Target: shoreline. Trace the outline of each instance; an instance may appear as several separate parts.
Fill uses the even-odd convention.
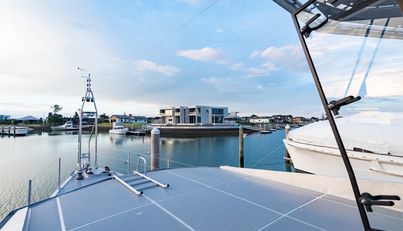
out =
[[[211,137],[218,136],[216,137],[229,136],[239,136],[239,126],[177,126],[153,126],[159,129],[161,137],[183,138],[206,137]],[[41,133],[43,132],[52,133],[51,126],[47,126],[39,125],[41,126],[24,125],[30,128],[29,134]],[[112,125],[102,125],[98,127],[98,132],[103,133],[108,133],[109,130],[112,129]],[[257,131],[244,128],[244,133],[249,134],[256,133]],[[138,129],[142,127],[136,126],[126,126],[131,130]],[[151,129],[146,131],[146,136],[150,136]],[[84,129],[85,132],[91,129]]]

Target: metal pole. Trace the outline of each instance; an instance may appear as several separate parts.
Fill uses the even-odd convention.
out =
[[[78,144],[78,148],[77,165],[77,180],[82,180],[83,178],[82,172],[81,159],[81,154],[82,148],[81,150],[82,138],[82,109],[80,109],[78,110],[79,120],[79,127]],[[82,107],[83,109],[83,106]]]
[[[58,164],[58,188],[60,191],[61,181],[61,157],[59,157]]]
[[[91,91],[92,97],[93,99],[94,107],[96,111],[95,126],[95,145],[94,152],[95,150],[94,159],[94,168],[97,169],[98,167],[97,158],[98,160],[97,155],[97,145],[98,129],[98,112],[97,107],[95,103],[95,98],[92,92],[92,89]]]
[[[312,59],[309,52],[306,42],[303,37],[301,33],[296,14],[304,9],[302,6],[298,11],[293,13],[293,17],[292,18],[300,41],[312,75],[317,89],[319,94],[326,114],[340,152],[342,158],[348,174],[351,185],[353,190],[357,205],[363,224],[365,230],[371,230],[368,218],[363,204],[359,202],[360,192],[356,178],[348,156],[343,143],[339,132],[334,118],[329,108],[327,99],[318,76],[317,72]],[[306,7],[310,5],[307,5],[315,1],[312,0],[303,5]]]
[[[285,156],[284,158],[286,163],[289,164],[292,162],[290,155],[286,147],[285,152]],[[288,135],[290,130],[290,126],[287,124],[285,127],[285,137],[286,141],[288,139]]]
[[[151,167],[150,165],[151,170],[154,170],[159,168],[159,152],[160,152],[159,148],[160,142],[160,130],[157,128],[153,128],[151,132]]]
[[[244,137],[243,128],[241,124],[239,127],[239,166],[242,168],[244,168]]]
[[[29,180],[28,185],[28,207],[31,203],[31,199],[32,191],[32,180]]]
[[[130,174],[130,160],[131,162],[130,156],[131,158],[130,152],[128,152],[128,174]]]

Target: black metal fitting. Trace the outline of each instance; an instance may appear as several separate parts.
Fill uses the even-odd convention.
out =
[[[362,193],[360,197],[359,198],[359,202],[364,205],[368,213],[369,212],[373,212],[372,206],[374,205],[379,206],[393,206],[395,203],[391,200],[395,200],[399,201],[400,199],[400,197],[396,195],[376,195],[374,196],[368,193]]]
[[[356,97],[352,96],[348,96],[336,101],[337,100],[330,101],[328,107],[333,113],[334,115],[338,115],[341,107],[355,102],[360,100],[362,98],[359,96]]]

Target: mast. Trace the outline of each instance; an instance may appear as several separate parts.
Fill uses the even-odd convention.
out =
[[[95,101],[95,97],[93,92],[91,88],[91,73],[86,76],[80,76],[86,79],[86,91],[84,97],[82,97],[82,104],[80,109],[78,109],[79,121],[78,151],[77,166],[77,179],[83,179],[83,169],[88,174],[92,174],[91,164],[90,160],[91,156],[91,140],[94,135],[94,163],[93,167],[96,169],[98,168],[97,161],[97,151],[98,119],[98,112],[97,107]],[[94,117],[94,121],[93,126],[88,142],[88,147],[87,152],[83,153],[82,150],[82,128],[83,118],[87,118],[89,117]],[[87,105],[92,105],[93,110],[88,111],[84,111]],[[83,71],[85,70],[79,67],[78,66],[78,70]]]

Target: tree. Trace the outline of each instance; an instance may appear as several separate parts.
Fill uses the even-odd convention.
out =
[[[53,109],[53,114],[57,114],[58,112],[62,110],[63,107],[61,107],[57,104],[56,104],[52,106],[51,107],[52,111]]]
[[[100,122],[109,122],[109,116],[104,113],[100,115],[99,118]]]
[[[49,125],[56,125],[62,123],[63,123],[63,116],[58,114],[56,114],[62,110],[62,108],[58,104],[54,104],[56,105],[51,106],[51,108],[53,112],[49,112],[47,121]]]

